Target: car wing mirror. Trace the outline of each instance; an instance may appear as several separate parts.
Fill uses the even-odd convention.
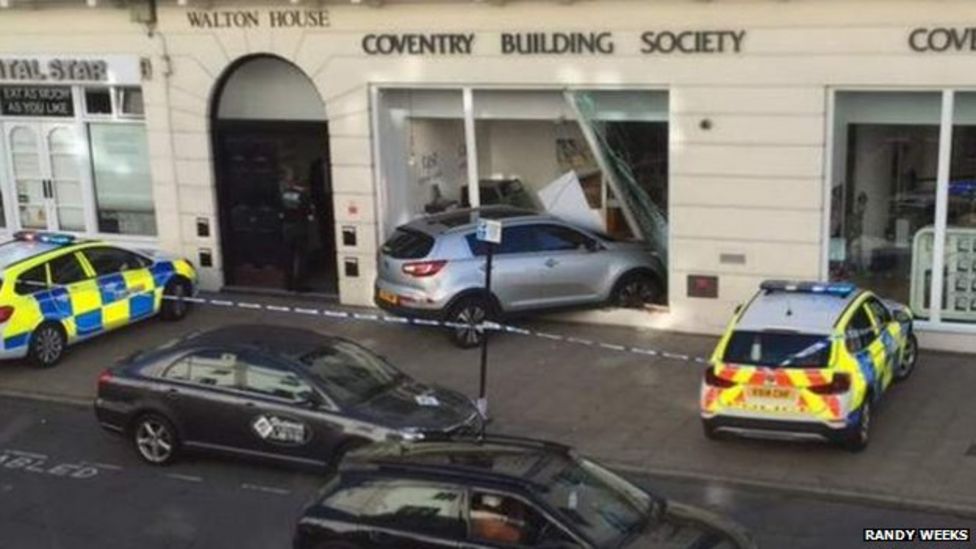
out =
[[[299,394],[297,403],[302,406],[310,408],[318,408],[324,405],[325,403],[324,399],[319,394],[314,391],[307,391]]]

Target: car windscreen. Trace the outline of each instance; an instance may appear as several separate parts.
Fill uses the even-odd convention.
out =
[[[305,364],[310,374],[324,384],[328,392],[340,405],[349,406],[361,403],[398,385],[405,376],[380,357],[364,348],[349,342],[339,341],[328,346],[320,348],[301,357],[300,361]]]
[[[575,460],[553,459],[547,463],[540,463],[536,467],[539,473],[532,478],[546,489],[540,494],[553,507],[563,514],[600,547],[616,547],[646,524],[650,517],[653,501],[650,496],[617,475],[594,463],[584,459]]]
[[[13,264],[31,257],[57,249],[60,245],[42,242],[18,241],[15,240],[0,244],[0,268],[5,268]]]
[[[434,239],[430,236],[417,231],[402,229],[397,229],[388,241],[382,246],[382,252],[396,259],[419,259],[427,256],[430,252],[434,244]]]
[[[829,359],[830,343],[828,336],[781,331],[735,331],[731,335],[723,358],[724,362],[770,367],[827,367]]]

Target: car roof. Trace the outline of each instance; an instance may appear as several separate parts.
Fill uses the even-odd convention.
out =
[[[526,209],[509,206],[499,205],[455,210],[448,212],[423,217],[406,224],[404,228],[419,231],[431,235],[436,235],[454,231],[473,229],[477,224],[479,218],[498,220],[504,223],[527,220],[552,221],[558,220],[550,215]]]
[[[815,335],[830,335],[835,325],[849,305],[863,295],[863,291],[852,291],[847,294],[840,294],[788,291],[762,289],[742,313],[735,327],[735,331],[750,331],[783,330]]]
[[[210,346],[260,349],[288,357],[299,357],[323,347],[343,340],[337,337],[302,328],[262,324],[234,324],[192,334],[169,348],[177,350]]]
[[[392,442],[376,443],[347,454],[341,465],[341,471],[382,471],[387,474],[450,477],[459,479],[523,485],[530,487],[543,484],[575,461],[570,448],[559,444],[530,439],[498,436],[487,436],[482,438],[458,437],[449,440],[408,443]]]

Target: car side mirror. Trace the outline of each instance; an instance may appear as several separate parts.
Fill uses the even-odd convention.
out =
[[[297,403],[302,406],[314,409],[320,407],[324,404],[324,400],[319,394],[314,391],[307,391],[299,394]]]
[[[590,252],[596,252],[602,250],[603,246],[597,241],[593,240],[589,240],[584,243],[585,248]]]

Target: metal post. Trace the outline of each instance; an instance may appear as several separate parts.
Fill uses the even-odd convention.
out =
[[[480,383],[479,396],[477,405],[483,419],[481,423],[481,435],[484,436],[485,421],[488,411],[488,403],[486,393],[487,363],[488,343],[488,330],[483,330],[481,346],[480,369]],[[491,243],[485,243],[487,247],[485,285],[485,292],[486,296],[491,296],[492,265],[495,245]],[[486,305],[485,318],[482,323],[487,322],[489,318],[490,299],[486,299]]]

